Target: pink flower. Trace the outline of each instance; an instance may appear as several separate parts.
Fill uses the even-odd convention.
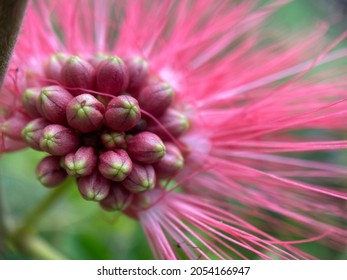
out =
[[[347,117],[345,76],[339,69],[331,69],[319,74],[307,73],[319,65],[346,56],[346,50],[330,53],[331,49],[344,38],[344,34],[330,45],[323,41],[324,26],[309,36],[284,39],[261,28],[266,19],[287,1],[278,1],[262,6],[256,1],[165,1],[84,1],[59,0],[55,1],[34,1],[29,8],[2,92],[0,121],[2,151],[7,152],[33,145],[62,158],[78,150],[78,157],[74,157],[72,174],[77,174],[82,197],[98,201],[104,209],[122,211],[142,224],[155,257],[167,259],[186,258],[247,258],[243,252],[249,251],[254,258],[277,259],[315,258],[297,248],[296,244],[318,240],[338,249],[347,244],[347,231],[343,226],[346,216],[347,191],[333,187],[338,179],[347,177],[347,168],[307,158],[302,153],[346,149],[347,142],[343,137]],[[93,174],[90,166],[86,178],[79,170],[87,166],[77,158],[90,159],[83,147],[92,147],[98,157]],[[45,118],[53,129],[27,127],[35,118]],[[64,144],[63,133],[68,133],[70,141]],[[99,190],[95,177],[106,186]],[[52,172],[45,169],[45,174],[51,176]],[[61,163],[59,178],[63,178]]]

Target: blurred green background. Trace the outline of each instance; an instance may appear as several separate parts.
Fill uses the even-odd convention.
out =
[[[33,233],[30,242],[35,249],[20,246],[15,248],[9,240],[5,241],[5,259],[29,259],[42,258],[49,253],[51,257],[74,259],[153,259],[150,249],[140,226],[137,222],[121,215],[114,214],[108,214],[101,210],[97,204],[83,200],[78,192],[75,184],[72,180],[68,182],[67,190],[49,210],[46,214],[41,217],[30,230]],[[39,184],[35,177],[35,166],[45,154],[28,150],[3,155],[0,161],[0,181],[2,196],[3,219],[9,231],[21,224],[23,220],[52,190],[47,189]],[[269,26],[276,25],[286,32],[290,32],[310,26],[314,21],[331,18],[338,11],[342,17],[344,9],[334,9],[334,1],[297,0],[278,11],[273,17]],[[311,253],[322,259],[347,259],[347,253],[336,252],[326,247],[311,244],[307,244],[302,246]],[[342,21],[338,24],[334,24],[331,32],[332,36],[340,33],[347,25]],[[55,247],[56,252],[49,250],[47,246]]]

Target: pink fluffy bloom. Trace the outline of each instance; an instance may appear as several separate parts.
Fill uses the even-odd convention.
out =
[[[70,174],[75,174],[84,198],[95,198],[107,210],[120,210],[142,223],[155,258],[172,259],[180,258],[203,259],[258,258],[309,259],[314,257],[298,249],[297,244],[319,240],[335,248],[347,245],[346,214],[347,192],[333,185],[347,176],[347,169],[343,166],[311,159],[302,153],[346,149],[347,143],[342,136],[347,123],[346,90],[346,75],[336,68],[322,72],[308,72],[320,65],[347,56],[346,50],[329,52],[344,38],[344,34],[329,46],[322,38],[325,27],[319,25],[315,34],[285,39],[262,28],[267,18],[288,1],[274,1],[264,6],[255,1],[169,1],[84,1],[59,0],[55,1],[33,1],[28,10],[23,27],[1,94],[1,151],[6,152],[20,149],[35,141],[33,145],[64,159],[59,174],[68,168]],[[27,126],[30,120],[45,118],[54,129]],[[83,176],[89,161],[96,166],[91,180]],[[81,146],[91,146],[90,156],[78,150]],[[47,172],[44,179],[55,183],[54,177],[46,178],[53,172]],[[35,89],[24,98],[22,93],[29,88]],[[68,144],[62,144],[66,133],[70,140]],[[66,120],[65,113],[67,105],[70,112]],[[122,120],[116,125],[114,119]]]

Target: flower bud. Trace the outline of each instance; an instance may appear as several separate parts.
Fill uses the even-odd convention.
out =
[[[41,117],[41,115],[38,110],[37,107],[38,102],[41,89],[39,88],[28,88],[23,92],[22,99],[22,104],[26,111],[31,117],[36,118]]]
[[[57,124],[52,124],[44,128],[40,142],[40,148],[45,151],[53,155],[65,155],[72,152],[76,150],[79,145],[79,138],[77,134],[71,129]]]
[[[100,128],[103,122],[103,116],[105,108],[103,104],[96,99],[96,98],[89,94],[81,94],[70,100],[70,101],[67,105],[66,110],[66,114],[67,120],[70,126],[84,133],[94,131]]]
[[[24,128],[28,123],[30,119],[27,115],[19,111],[15,111],[12,115],[1,124],[0,128],[0,132],[1,132],[5,135],[13,139],[20,140],[22,140],[22,135],[21,133]]]
[[[146,87],[141,91],[138,99],[141,109],[145,110],[146,112],[150,113],[154,116],[159,116],[163,114],[168,107],[169,107],[173,100],[174,94],[173,89],[166,83],[159,83],[151,85]]]
[[[102,153],[99,157],[99,165],[98,167],[100,172],[104,177],[113,181],[121,181],[125,179],[131,171],[133,165],[131,160],[126,151],[122,149],[114,151],[109,151]]]
[[[77,184],[79,191],[83,197],[83,198],[87,200],[100,201],[107,197],[107,194],[108,196],[110,190],[111,182],[103,177],[102,175],[97,172],[95,172],[88,176],[82,177],[77,180]]]
[[[188,119],[185,115],[174,109],[169,108],[158,120],[167,130],[172,136],[177,138],[178,137],[184,134],[189,128],[190,124]],[[171,140],[171,139],[165,131],[156,123],[152,121],[150,121],[147,126],[147,130],[152,132],[158,135],[161,139],[166,140]]]
[[[48,187],[53,187],[58,185],[62,182],[64,181],[67,176],[66,172],[61,168],[60,163],[60,157],[54,156],[48,156],[41,160],[41,161],[36,168],[36,175],[38,179],[41,183],[42,184]]]
[[[101,135],[101,139],[104,146],[106,148],[109,150],[120,149],[125,149],[126,147],[125,133],[124,132],[110,131],[104,131]]]
[[[50,86],[43,89],[42,90],[39,96],[38,109],[42,116],[54,123],[62,124],[66,124],[66,107],[69,102],[73,97],[69,92],[62,88],[58,86]]]
[[[107,126],[112,129],[118,131],[125,131],[130,129],[138,123],[141,118],[141,114],[139,106],[137,100],[130,96],[121,95],[112,99],[108,105],[105,114],[105,121]]]
[[[93,66],[95,70],[96,69],[97,69],[100,63],[107,59],[109,56],[106,54],[102,53],[98,53],[92,57],[88,60],[89,64]]]
[[[28,123],[22,131],[22,136],[28,145],[32,148],[36,150],[41,150],[40,145],[40,141],[43,134],[43,129],[50,124],[46,119],[42,118],[38,118]]]
[[[97,87],[99,91],[115,95],[117,95],[124,91],[128,85],[129,81],[129,75],[127,67],[124,63],[119,57],[115,56],[110,56],[99,64],[97,71],[96,78]]]
[[[149,72],[148,64],[145,60],[138,56],[132,58],[125,61],[126,64],[128,68],[129,74],[129,83],[127,88],[127,92],[132,93],[130,94],[136,98],[137,97],[140,91],[140,90],[146,82]]]
[[[165,142],[166,149],[166,153],[164,157],[162,158],[156,163],[153,166],[155,169],[157,176],[162,178],[167,177],[173,175],[183,168],[184,164],[184,159],[178,147],[171,143]]]
[[[128,191],[120,185],[117,183],[113,183],[111,186],[110,192],[106,198],[100,202],[100,204],[102,208],[108,211],[121,211],[126,209],[129,205],[132,199],[133,195]]]
[[[73,95],[77,95],[85,91],[85,89],[91,89],[94,87],[95,79],[95,71],[93,67],[86,61],[77,56],[73,56],[68,59],[64,65],[61,70],[61,79],[63,84],[67,87],[72,89],[70,90]]]
[[[151,164],[155,162],[159,161],[160,158],[164,157],[166,149],[164,144],[160,138],[156,135],[150,132],[145,131],[137,134],[132,137],[128,139],[127,144],[128,148],[127,150],[130,156],[134,159],[143,163]]]
[[[61,70],[63,66],[68,58],[69,57],[65,54],[61,53],[56,53],[49,59],[45,67],[45,73],[48,78],[54,80],[60,80]]]
[[[156,177],[154,169],[151,165],[142,165],[137,163],[133,163],[133,168],[131,172],[128,176],[122,183],[123,186],[128,190],[133,193],[137,193],[152,189],[155,186],[156,182]]]
[[[16,140],[12,138],[5,135],[2,135],[1,140],[1,144],[0,142],[1,148],[1,152],[10,152],[19,150],[27,147],[27,144],[23,141]]]
[[[70,153],[65,156],[63,160],[63,166],[67,173],[71,176],[86,176],[90,175],[94,172],[97,162],[97,157],[95,153],[94,148],[90,147],[80,147],[76,152]]]

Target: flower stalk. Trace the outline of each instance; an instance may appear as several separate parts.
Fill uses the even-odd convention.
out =
[[[27,216],[23,221],[21,226],[15,231],[13,235],[16,236],[29,232],[32,227],[45,215],[52,206],[71,185],[71,180],[65,180],[61,185],[51,190],[45,198],[40,202],[37,205]]]
[[[5,251],[5,237],[18,250],[36,259],[59,260],[68,258],[31,231],[33,227],[48,211],[67,189],[71,184],[71,180],[67,180],[62,184],[49,193],[23,221],[21,225],[16,229],[12,230],[10,229],[6,230],[4,222],[2,217],[3,209],[1,202],[1,188],[0,191],[0,259],[4,257]]]
[[[63,260],[68,258],[44,240],[38,236],[33,234],[24,234],[19,238],[11,240],[16,244],[14,244],[16,249],[32,257],[32,259],[49,260]]]

